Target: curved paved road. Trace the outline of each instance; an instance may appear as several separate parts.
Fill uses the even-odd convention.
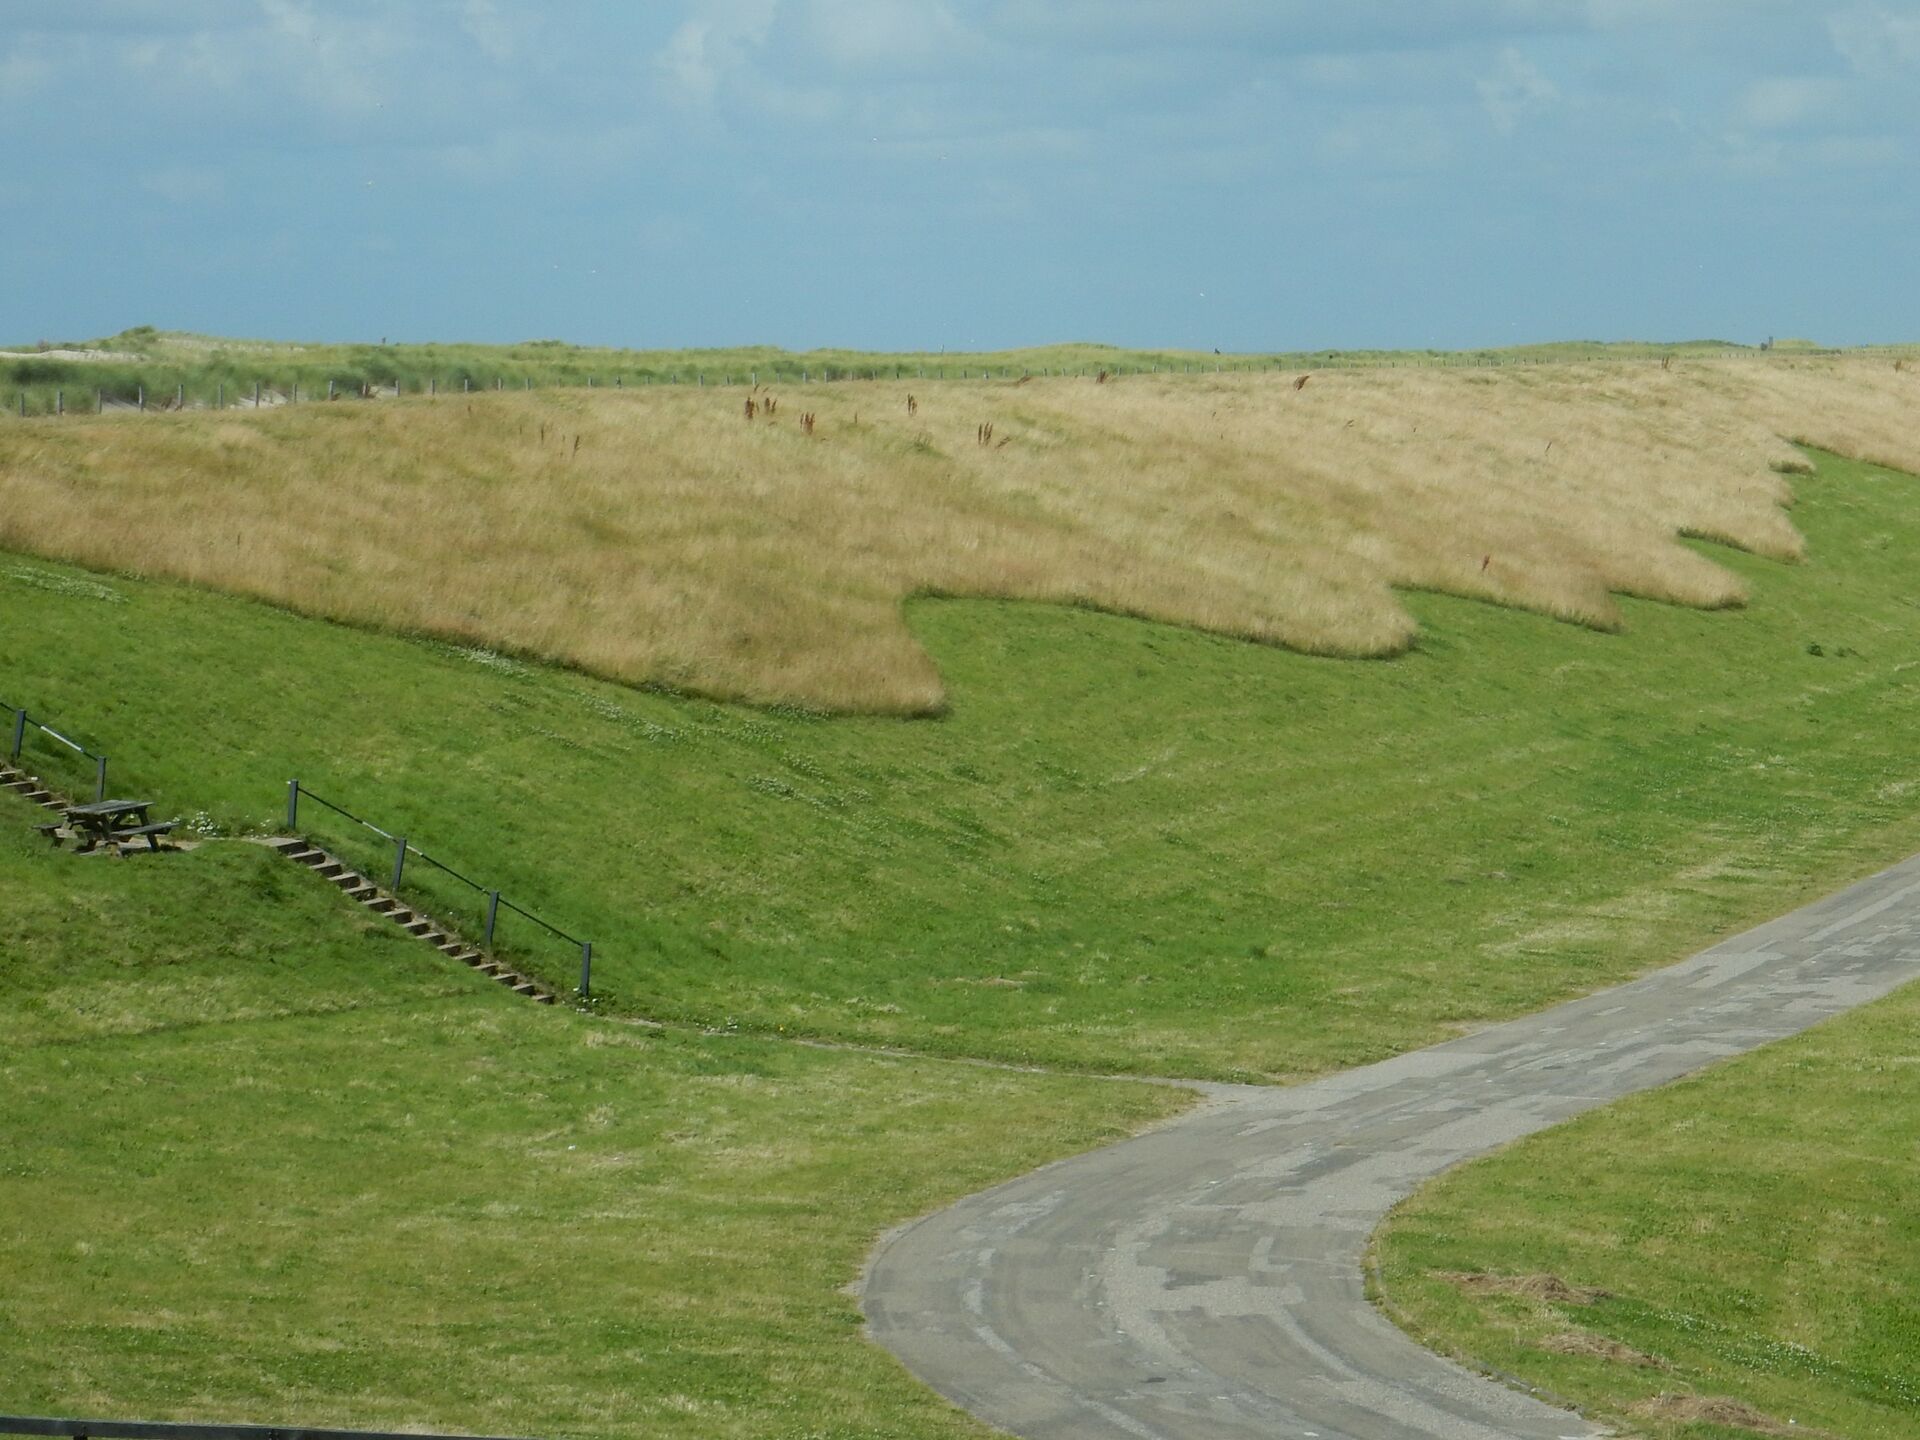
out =
[[[1031,1440],[1267,1440],[1553,1440],[1602,1434],[1581,1418],[1469,1373],[1410,1342],[1365,1299],[1361,1266],[1368,1237],[1394,1203],[1441,1170],[1585,1110],[1795,1032],[1920,977],[1920,856],[1850,889],[1641,980],[1433,1048],[1294,1088],[1225,1088],[1213,1105],[1146,1136],[1048,1167],[918,1222],[885,1241],[870,1266],[863,1299],[873,1335],[929,1384],[979,1417]]]

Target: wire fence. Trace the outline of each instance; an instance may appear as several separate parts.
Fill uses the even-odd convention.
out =
[[[300,807],[303,799],[316,803],[379,839],[390,860],[388,891],[398,897],[411,874],[415,891],[425,891],[435,906],[451,914],[460,912],[459,891],[452,892],[455,903],[450,903],[447,885],[421,884],[418,866],[409,871],[409,859],[418,861],[480,898],[485,949],[494,950],[502,911],[524,918],[553,938],[570,945],[580,960],[578,992],[583,999],[591,997],[592,944],[565,932],[537,914],[506,898],[498,888],[487,886],[412,843],[404,834],[382,827],[315,793],[296,778],[288,781],[286,821],[289,833],[300,834]],[[363,863],[360,868],[372,876],[377,867]],[[359,847],[364,855],[368,846]]]
[[[1856,352],[1830,348],[1794,348],[1783,352],[1761,347],[1693,352],[1682,350],[1616,356],[1449,353],[1440,354],[1319,352],[1155,362],[1115,361],[1056,366],[890,363],[840,367],[781,362],[759,367],[708,367],[556,376],[451,374],[371,379],[360,376],[187,381],[151,386],[139,382],[88,385],[55,380],[17,383],[0,415],[23,419],[112,412],[164,413],[188,410],[264,409],[325,401],[397,399],[536,389],[753,388],[761,385],[899,381],[1014,382],[1031,379],[1090,379],[1164,375],[1295,374],[1302,370],[1497,369],[1592,363],[1665,365],[1677,358],[1700,360],[1829,358]]]

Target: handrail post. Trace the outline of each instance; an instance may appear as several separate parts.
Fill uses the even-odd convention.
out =
[[[107,758],[103,755],[97,757],[96,792],[96,802],[104,801],[106,796]]]
[[[582,998],[590,998],[590,987],[592,952],[592,946],[590,942],[582,943],[581,975],[579,989],[579,993]]]
[[[500,903],[500,893],[497,889],[489,891],[484,944],[490,950],[493,945],[498,908]]]
[[[27,721],[27,711],[23,707],[15,712],[15,719],[10,756],[11,760],[18,761],[22,751],[24,740],[24,733]]]
[[[288,781],[287,828],[290,833],[297,833],[297,814],[300,789],[299,781],[295,778]]]
[[[406,853],[406,841],[404,836],[396,836],[396,853],[392,879],[392,890],[397,897],[402,878]]]

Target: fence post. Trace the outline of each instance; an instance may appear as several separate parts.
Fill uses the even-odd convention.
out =
[[[104,755],[97,757],[96,784],[96,802],[105,801],[106,794],[107,758]]]
[[[27,711],[23,708],[16,711],[10,754],[10,760],[18,761],[22,751],[27,717]]]
[[[220,382],[217,387],[216,404],[216,409],[224,409],[224,382]]]
[[[297,778],[289,780],[288,787],[287,828],[290,833],[297,831],[297,812],[300,787]]]
[[[144,384],[142,383],[137,388],[137,404],[140,411],[144,412],[145,406]]]
[[[64,415],[64,389],[56,389],[56,415],[60,416]]]
[[[176,393],[176,410],[184,410],[184,384],[177,384]]]
[[[329,379],[327,387],[327,397],[330,402],[335,399],[335,380]]]
[[[397,897],[402,878],[406,853],[406,841],[404,836],[396,836],[396,854],[393,872],[391,889]]]
[[[253,398],[254,408],[258,409],[260,405],[261,393],[261,384],[257,379],[253,388]]]
[[[428,396],[433,396],[437,395],[437,377],[430,377]]]
[[[103,414],[104,410],[104,390],[96,388],[96,414]]]
[[[490,950],[493,945],[498,909],[500,902],[500,892],[496,890],[488,891],[488,902],[484,944]]]
[[[590,985],[592,950],[591,942],[582,944],[581,974],[579,992],[582,998],[590,998]]]

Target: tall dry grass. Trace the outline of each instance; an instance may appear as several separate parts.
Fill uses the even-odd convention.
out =
[[[1575,365],[1489,371],[1400,370],[1222,376],[942,384],[847,383],[762,393],[744,421],[742,394],[712,388],[543,393],[0,425],[0,546],[254,595],[328,617],[550,657],[616,677],[759,701],[916,713],[940,706],[941,680],[901,620],[902,599],[922,591],[1080,603],[1320,653],[1373,657],[1406,647],[1415,629],[1393,588],[1411,585],[1486,599],[1597,627],[1618,625],[1618,592],[1709,608],[1743,601],[1741,581],[1675,539],[1698,535],[1788,561],[1804,548],[1786,513],[1796,440],[1920,472],[1920,378],[1879,360],[1839,359]]]

